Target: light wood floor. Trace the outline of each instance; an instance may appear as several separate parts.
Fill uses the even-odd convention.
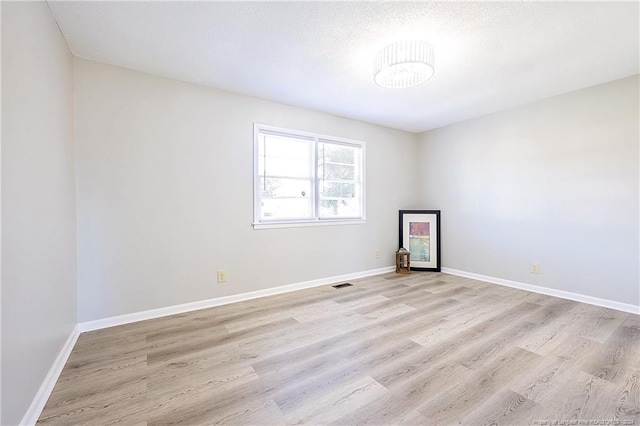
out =
[[[326,286],[82,334],[40,418],[38,424],[123,424],[127,425],[198,424],[374,424],[469,425],[640,424],[640,316],[438,273],[414,273],[405,276],[390,274],[352,281],[355,286],[339,289]]]

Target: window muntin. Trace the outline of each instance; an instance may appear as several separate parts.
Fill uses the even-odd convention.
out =
[[[254,196],[255,200],[254,225],[293,223],[304,224],[339,221],[362,221],[364,217],[364,142],[317,135],[311,133],[278,128],[271,126],[256,124],[254,128],[255,143],[254,150],[255,173]]]

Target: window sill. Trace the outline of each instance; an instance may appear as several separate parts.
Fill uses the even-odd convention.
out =
[[[362,224],[366,223],[366,218],[361,219],[354,219],[332,220],[301,221],[261,223],[253,223],[253,228],[257,230],[262,229],[293,228],[300,227],[328,226],[337,225],[349,225]]]

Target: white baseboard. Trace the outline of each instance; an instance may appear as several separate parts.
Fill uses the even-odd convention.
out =
[[[155,309],[90,321],[84,322],[78,324],[80,332],[85,332],[151,319],[198,310],[237,302],[285,293],[303,289],[325,285],[343,281],[366,277],[385,273],[395,271],[395,266],[390,266],[371,270],[318,279],[250,292],[216,298]]]
[[[35,425],[45,405],[48,400],[59,377],[75,345],[80,333],[78,325],[76,325],[67,339],[63,347],[59,353],[45,378],[25,415],[19,425]]]
[[[640,315],[640,306],[579,294],[540,286],[513,281],[505,279],[482,275],[464,271],[442,267],[441,272],[449,274],[464,277],[496,284],[528,291],[571,300],[613,309],[626,312]]]

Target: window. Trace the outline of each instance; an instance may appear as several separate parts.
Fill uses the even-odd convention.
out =
[[[269,227],[314,225],[364,221],[364,156],[365,146],[363,142],[258,124],[254,124],[254,224],[255,228]]]

